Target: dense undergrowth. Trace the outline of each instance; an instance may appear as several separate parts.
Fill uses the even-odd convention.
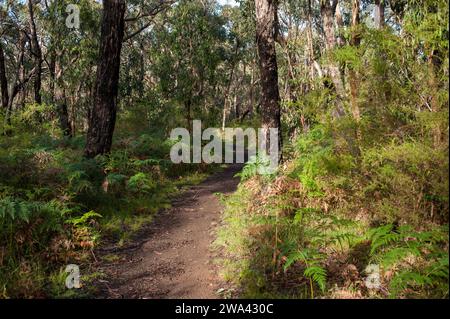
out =
[[[102,276],[93,266],[99,257],[112,262],[119,256],[97,254],[100,245],[125,245],[158,211],[169,207],[171,197],[185,186],[197,183],[218,166],[201,164],[173,164],[168,158],[173,141],[166,139],[172,129],[200,118],[205,126],[260,127],[280,123],[284,139],[283,160],[276,175],[258,175],[259,165],[264,165],[264,156],[247,163],[240,175],[242,180],[237,192],[223,199],[226,207],[216,243],[223,251],[224,277],[234,285],[226,295],[246,297],[325,298],[449,298],[449,220],[448,3],[442,0],[412,0],[408,1],[339,1],[340,16],[329,7],[330,1],[281,1],[271,8],[280,26],[273,27],[281,33],[267,40],[267,52],[258,52],[266,46],[259,30],[254,1],[239,1],[241,7],[219,9],[217,1],[183,1],[164,10],[150,10],[159,16],[145,14],[148,4],[128,3],[126,15],[130,20],[121,54],[101,50],[97,57],[97,33],[110,27],[100,26],[100,5],[91,6],[91,1],[78,1],[82,9],[82,28],[70,33],[54,16],[68,1],[59,1],[57,6],[20,1],[7,1],[8,7],[0,10],[2,27],[0,48],[6,62],[1,80],[3,109],[0,113],[0,298],[71,297],[90,296],[90,281]],[[99,102],[96,96],[116,98],[120,104],[98,125],[117,121],[111,153],[91,159],[83,158],[87,127]],[[120,63],[120,82],[110,78],[109,88],[99,95],[100,76],[94,81],[95,69]],[[65,289],[66,264],[80,264],[85,288],[81,292]],[[374,27],[375,3],[387,13]],[[38,31],[31,35],[34,6]],[[76,136],[62,138],[61,125]],[[34,50],[38,41],[45,50]],[[113,132],[104,132],[107,141]]]
[[[242,180],[237,192],[224,200],[226,207],[216,245],[224,250],[225,278],[232,283],[235,295],[247,297],[314,298],[449,298],[449,265],[448,132],[448,42],[444,34],[437,31],[445,29],[446,22],[445,3],[442,10],[427,17],[412,14],[405,17],[406,32],[401,37],[392,30],[360,30],[362,41],[360,48],[345,46],[336,50],[330,58],[360,74],[357,95],[353,97],[360,108],[361,118],[352,117],[350,93],[344,99],[348,115],[337,119],[330,116],[337,101],[333,92],[319,85],[296,103],[287,105],[286,126],[296,128],[299,124],[293,121],[307,115],[310,125],[284,146],[285,161],[274,176],[258,176],[256,163],[248,163],[240,175]],[[410,52],[431,47],[443,53],[434,68],[426,59],[419,61]]]
[[[29,105],[13,118],[14,133],[0,136],[0,298],[19,297],[61,297],[82,296],[79,291],[65,289],[66,264],[78,264],[82,270],[82,282],[86,287],[81,294],[89,294],[89,280],[102,275],[91,269],[92,261],[96,260],[95,249],[105,243],[121,245],[131,238],[143,225],[151,221],[157,211],[170,206],[170,198],[185,186],[198,183],[214,168],[201,165],[173,165],[168,157],[172,142],[148,130],[148,124],[130,129],[128,122],[134,121],[136,125],[138,115],[125,113],[118,122],[118,129],[111,154],[90,159],[83,158],[84,136],[76,136],[70,139],[61,137],[56,121],[51,118],[51,107]],[[46,124],[41,123],[47,115]]]
[[[343,149],[338,148],[330,128],[319,124],[292,145],[296,151],[276,176],[259,176],[249,163],[241,175],[243,179],[237,192],[226,199],[225,224],[220,231],[216,245],[226,247],[226,264],[225,277],[239,287],[237,292],[247,297],[334,297],[338,298],[387,297],[448,297],[448,160],[445,148],[434,148],[421,141],[390,142],[383,146],[378,144],[361,149],[361,159],[357,162]],[[374,289],[369,280],[374,280],[380,284]]]

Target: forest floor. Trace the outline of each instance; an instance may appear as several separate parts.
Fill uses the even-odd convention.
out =
[[[103,264],[100,268],[102,273],[106,274],[106,280],[100,280],[100,298],[216,298],[218,289],[222,288],[218,273],[218,266],[214,263],[215,253],[210,248],[215,236],[215,230],[219,222],[222,209],[217,193],[228,194],[235,191],[240,179],[233,176],[241,169],[241,165],[230,165],[222,171],[214,174],[198,185],[190,188],[172,201],[172,207],[158,214],[151,224],[142,229],[132,243],[122,248],[113,247],[105,248],[103,254],[108,251],[117,254],[115,262]]]

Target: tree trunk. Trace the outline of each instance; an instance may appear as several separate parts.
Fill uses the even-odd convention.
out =
[[[57,110],[60,126],[64,136],[72,137],[72,133],[71,126],[69,121],[69,117],[65,92],[64,85],[62,79],[62,75],[63,71],[62,66],[62,52],[57,52],[55,57],[54,80],[54,98]]]
[[[359,126],[360,120],[360,110],[358,98],[359,82],[359,76],[358,72],[354,68],[354,66],[350,65],[349,70],[350,98],[350,102],[353,116],[356,122],[356,128],[355,132],[357,144],[350,141],[349,144],[352,150],[352,152],[356,157],[360,156],[359,144],[361,140],[361,130]],[[359,30],[360,22],[360,0],[352,0],[352,13],[351,30],[351,34],[350,45],[357,47],[360,45],[361,39],[360,28]]]
[[[227,84],[227,85],[224,96],[224,103],[222,117],[222,131],[224,131],[226,124],[226,119],[229,113],[229,110],[228,105],[231,105],[231,102],[229,102],[229,96],[236,66],[236,59],[239,48],[239,44],[238,39],[235,44],[234,55],[233,53],[231,69]]]
[[[49,62],[48,65],[50,80],[49,85],[49,89],[50,97],[53,104],[55,101],[55,75],[56,61],[58,52],[55,51],[57,50],[52,50],[51,52],[47,53]],[[52,38],[51,37],[50,43],[56,43],[56,41]]]
[[[41,84],[42,62],[42,52],[38,40],[35,21],[34,18],[33,0],[28,0],[29,25],[31,34],[31,39],[30,43],[31,47],[31,51],[33,58],[35,68],[34,81],[34,99],[36,103],[41,104],[42,100],[41,95]]]
[[[143,99],[144,95],[144,90],[145,70],[145,54],[144,45],[141,41],[140,46],[140,54],[139,58],[140,62],[139,61],[140,66],[139,73],[138,95],[140,99]]]
[[[24,65],[24,54],[26,41],[24,33],[20,32],[19,39],[19,54],[18,59],[19,67],[17,71],[13,76],[13,78],[9,81],[7,89],[7,93],[8,99],[6,109],[5,122],[7,125],[11,125],[11,117],[13,106],[13,102],[15,98],[18,93],[23,91],[26,83],[32,76],[34,73],[35,69],[32,70],[27,77],[22,79],[21,73],[23,73]],[[6,133],[10,135],[11,131],[10,128],[8,128]]]
[[[385,10],[384,0],[375,0],[375,8],[374,17],[375,27],[378,29],[382,29],[384,26],[385,20],[384,16]]]
[[[353,115],[355,120],[359,123],[360,117],[360,111],[358,101],[358,85],[359,87],[358,75],[353,66],[349,66],[350,101]],[[358,47],[360,44],[360,33],[358,29],[360,21],[359,15],[359,11],[360,1],[358,0],[353,0],[352,7],[352,27],[350,44],[355,47]]]
[[[276,22],[277,18],[276,0],[255,0],[256,24],[256,36],[259,58],[259,63],[261,79],[261,108],[263,128],[267,130],[266,147],[266,152],[270,152],[270,144],[269,128],[274,128],[278,129],[278,139],[279,159],[281,159],[281,148],[282,144],[281,125],[280,96],[278,82],[278,69],[276,56],[275,37],[275,30],[277,30]]]
[[[325,46],[328,53],[333,50],[336,46],[336,38],[334,24],[334,17],[338,1],[336,0],[331,1],[327,0],[321,0],[321,13],[323,21],[323,27],[326,39]],[[334,62],[330,62],[328,66],[329,74],[333,84],[337,98],[337,105],[335,117],[340,117],[345,114],[342,100],[345,95],[345,91],[343,82],[341,74],[338,66]]]
[[[234,103],[235,115],[235,119],[239,119],[240,117],[240,101],[238,101],[238,95],[237,97],[238,92],[235,92],[234,96],[233,105]]]
[[[442,59],[441,55],[438,50],[434,49],[429,49],[429,53],[427,57],[428,61],[428,72],[429,70],[428,79],[428,84],[430,91],[430,104],[432,112],[440,112],[441,108],[438,95],[439,91],[439,86],[437,77],[437,73],[441,64]],[[440,125],[434,125],[432,130],[434,147],[438,147],[442,142],[442,136],[443,134]]]
[[[255,67],[255,63],[252,62],[252,67],[251,65],[252,71],[251,69],[250,86],[250,100],[249,111],[250,115],[253,115],[255,107],[255,83],[254,79]]]
[[[2,97],[1,102],[3,111],[4,109],[5,111],[8,105],[9,96],[8,91],[8,82],[6,74],[6,69],[5,58],[3,48],[1,42],[0,45],[0,88]]]
[[[184,102],[186,114],[186,120],[189,132],[192,133],[192,129],[193,123],[191,113],[192,115],[192,102],[191,98],[189,98]]]
[[[342,33],[343,32],[344,24],[342,13],[340,7],[339,2],[338,1],[336,6],[335,13],[335,18],[337,30],[337,43],[338,47],[341,47],[345,45],[345,40]]]
[[[313,81],[314,79],[314,63],[315,59],[314,54],[313,40],[312,23],[312,9],[311,0],[308,0],[307,5],[307,27],[306,31],[307,38],[308,56],[309,70],[310,80]]]
[[[91,158],[97,155],[107,153],[111,150],[112,140],[115,124],[117,107],[118,85],[119,79],[120,57],[124,32],[124,28],[125,0],[103,0],[103,9],[99,55],[93,101],[94,103],[90,116],[85,152],[85,156]]]

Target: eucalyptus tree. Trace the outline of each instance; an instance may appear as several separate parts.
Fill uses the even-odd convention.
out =
[[[220,16],[214,3],[203,3],[199,1],[183,1],[178,3],[168,14],[164,22],[155,26],[152,33],[151,52],[154,62],[151,67],[151,71],[158,79],[158,88],[164,96],[180,106],[187,127],[191,127],[193,116],[200,116],[207,117],[210,113],[219,121],[218,112],[214,112],[214,103],[208,104],[208,99],[214,96],[216,87],[222,85],[223,78],[219,72],[219,67],[225,60],[226,40],[226,34],[224,26],[226,21]]]
[[[42,102],[41,92],[42,80],[42,62],[43,60],[41,46],[39,42],[36,23],[35,18],[35,4],[33,0],[28,0],[27,4],[29,19],[29,27],[30,37],[30,51],[32,55],[35,70],[34,75],[34,101],[39,104]]]
[[[24,97],[25,87],[28,81],[35,75],[36,67],[31,67],[32,63],[28,63],[29,57],[27,54],[27,47],[29,36],[27,31],[26,14],[26,8],[23,3],[17,3],[9,1],[1,1],[0,14],[2,19],[0,21],[0,44],[1,48],[0,57],[0,77],[2,96],[2,104],[5,115],[5,121],[10,127],[11,121],[11,114],[13,110],[14,100],[19,93]],[[10,128],[6,128],[8,132],[11,132]]]
[[[224,76],[222,88],[223,94],[222,126],[222,130],[225,128],[227,120],[233,118],[236,120],[241,120],[254,111],[255,89],[255,73],[256,65],[254,39],[254,19],[248,15],[249,7],[242,5],[242,7],[230,6],[224,6],[221,10],[221,14],[226,20],[227,44],[225,48],[226,57],[224,62],[221,66]]]
[[[122,42],[128,40],[147,29],[152,23],[152,19],[156,14],[170,6],[175,1],[167,0],[162,0],[155,2],[137,1],[136,6],[138,7],[137,16],[126,18],[127,6],[127,1],[123,0],[103,0],[103,10],[101,22],[101,32],[96,77],[93,95],[93,106],[90,113],[85,152],[85,157],[95,157],[96,155],[110,153],[116,120],[119,77],[121,58]],[[136,31],[127,31],[126,21],[130,22],[141,21],[142,18],[150,18],[150,21],[141,25]],[[133,9],[134,1],[130,1],[131,8]]]
[[[2,98],[1,100],[2,108],[5,109],[7,108],[9,98],[8,91],[8,81],[6,75],[6,71],[5,56],[2,43],[0,41],[0,91]]]
[[[124,19],[126,7],[125,0],[103,0],[103,12],[101,26],[101,32],[99,53],[94,93],[93,108],[90,116],[85,153],[86,157],[93,157],[99,154],[109,153],[111,147],[116,118],[118,87],[119,78],[120,58],[125,25]]]
[[[262,121],[263,129],[267,129],[267,151],[270,152],[270,139],[269,128],[274,128],[278,129],[278,141],[279,157],[281,157],[282,136],[281,131],[281,120],[280,97],[278,83],[278,68],[275,41],[276,40],[277,20],[277,10],[278,0],[255,0],[256,30],[256,40],[258,49],[261,83],[261,93],[262,97],[261,104]]]

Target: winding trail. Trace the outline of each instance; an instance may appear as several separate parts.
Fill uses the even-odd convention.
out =
[[[140,238],[140,244],[121,252],[121,261],[107,266],[104,270],[108,275],[109,279],[103,290],[104,298],[217,298],[216,291],[221,287],[217,272],[217,267],[213,262],[214,257],[210,249],[222,208],[215,193],[227,194],[236,190],[239,180],[233,176],[240,170],[241,165],[231,165],[223,171],[212,175],[202,183],[189,189],[172,202],[172,208],[158,214]]]

